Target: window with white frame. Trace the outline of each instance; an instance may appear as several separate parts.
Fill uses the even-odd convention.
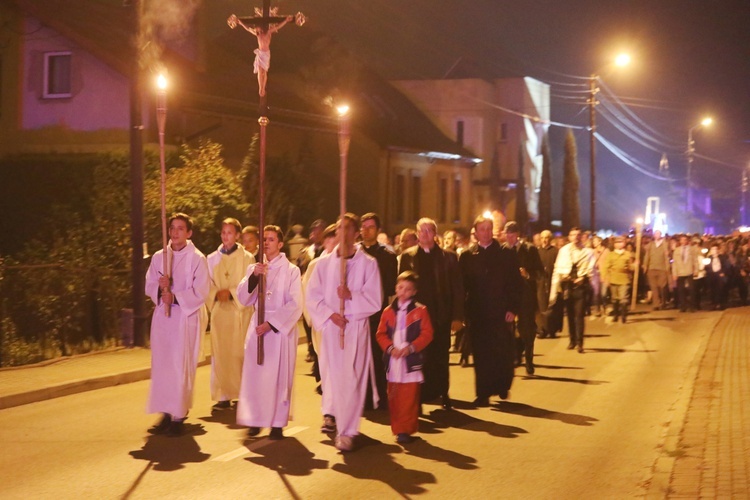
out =
[[[43,98],[67,98],[72,96],[71,75],[71,62],[72,56],[71,52],[49,52],[44,54],[44,77]]]

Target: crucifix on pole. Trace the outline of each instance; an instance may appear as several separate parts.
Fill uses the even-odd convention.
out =
[[[271,36],[293,19],[298,26],[302,26],[306,20],[305,16],[299,12],[294,16],[278,16],[276,7],[270,8],[270,0],[264,0],[262,9],[255,8],[255,16],[239,17],[233,14],[227,19],[228,26],[233,29],[239,25],[257,37],[258,47],[255,51],[254,72],[258,74],[259,94],[260,98],[259,105],[260,144],[259,159],[259,228],[261,232],[261,241],[259,246],[258,257],[261,263],[264,259],[264,217],[266,150],[266,130],[269,122],[266,91],[267,75],[270,65],[270,50]],[[258,285],[257,325],[261,325],[265,320],[265,313],[266,283],[264,275],[260,275]],[[257,344],[257,364],[263,364],[264,356],[263,335],[258,335]]]

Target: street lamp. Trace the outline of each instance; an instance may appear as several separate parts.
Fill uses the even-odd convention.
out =
[[[694,148],[693,131],[698,130],[711,125],[713,120],[709,116],[689,129],[688,134],[687,154],[688,158],[687,178],[686,195],[686,211],[688,214],[692,213],[692,167],[695,149]]]
[[[599,77],[597,74],[592,74],[589,80],[589,97],[588,101],[589,109],[590,127],[589,125],[590,137],[590,189],[591,193],[590,198],[590,227],[591,231],[596,232],[596,149],[595,147],[596,141],[595,137],[596,133],[596,113],[595,108],[598,103],[596,99],[596,95],[599,91],[597,84]],[[615,66],[622,67],[626,66],[631,63],[631,58],[628,54],[622,53],[615,58],[614,62]]]

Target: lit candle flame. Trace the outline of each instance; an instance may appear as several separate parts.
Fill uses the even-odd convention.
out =
[[[166,90],[167,86],[167,81],[166,77],[162,74],[160,74],[157,79],[157,87],[161,90]]]
[[[349,105],[344,104],[343,105],[339,105],[336,109],[340,117],[346,116],[349,113],[350,109]]]

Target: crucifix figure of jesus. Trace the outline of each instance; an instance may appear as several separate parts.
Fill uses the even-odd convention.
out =
[[[270,46],[272,35],[277,32],[290,21],[295,21],[300,26],[305,23],[305,18],[300,12],[295,16],[279,16],[276,7],[270,8],[270,0],[264,0],[262,10],[255,8],[256,16],[241,18],[233,14],[227,20],[229,27],[233,29],[238,25],[257,37],[258,47],[255,51],[254,72],[258,75],[259,95],[264,98],[266,91],[267,73],[270,66]]]

